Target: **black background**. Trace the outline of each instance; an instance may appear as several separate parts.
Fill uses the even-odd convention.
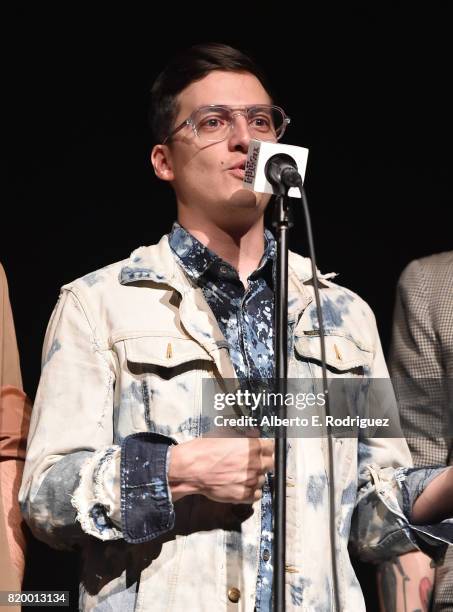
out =
[[[34,397],[39,376],[41,348],[45,329],[61,285],[81,275],[128,256],[136,246],[153,243],[170,228],[176,212],[171,190],[155,178],[149,162],[151,137],[147,126],[148,93],[151,83],[173,53],[196,42],[226,42],[252,54],[265,69],[276,92],[276,100],[293,119],[284,142],[310,148],[305,185],[309,200],[320,270],[340,272],[337,281],[359,293],[375,311],[385,351],[389,345],[395,286],[402,268],[413,258],[453,248],[451,180],[451,23],[447,10],[431,2],[428,10],[398,3],[387,9],[374,9],[342,4],[342,8],[319,7],[316,11],[302,3],[284,4],[199,5],[193,4],[168,5],[166,12],[113,9],[83,10],[17,9],[5,23],[9,36],[4,77],[6,151],[8,159],[7,192],[1,215],[0,258],[8,276],[26,392]],[[54,567],[51,574],[28,569],[28,584],[42,589],[44,575],[49,586],[64,585],[63,570]],[[290,243],[294,251],[307,255],[302,218],[297,209]]]

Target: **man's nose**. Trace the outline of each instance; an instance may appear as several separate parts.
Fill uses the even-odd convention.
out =
[[[232,119],[231,134],[229,140],[229,148],[232,150],[240,150],[246,153],[248,149],[251,138],[247,117],[240,113],[234,113]]]

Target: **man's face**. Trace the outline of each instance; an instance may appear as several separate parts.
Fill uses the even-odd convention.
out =
[[[243,171],[236,166],[246,161],[250,137],[246,116],[242,114],[236,116],[226,139],[220,142],[207,144],[200,141],[190,126],[186,126],[173,137],[169,145],[159,145],[153,149],[152,160],[156,173],[159,177],[171,182],[176,192],[179,216],[201,219],[226,227],[230,222],[234,225],[253,222],[262,216],[270,197],[268,194],[255,194],[242,188]],[[269,96],[257,78],[249,73],[214,71],[202,79],[191,84],[178,95],[179,111],[173,127],[177,126],[190,116],[192,112],[200,107],[215,104],[222,104],[240,108],[258,104],[272,104]]]

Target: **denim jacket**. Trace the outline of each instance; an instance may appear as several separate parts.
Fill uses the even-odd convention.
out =
[[[170,445],[190,440],[202,434],[201,403],[202,379],[235,379],[227,344],[201,290],[180,270],[164,236],[158,244],[137,249],[130,257],[64,286],[45,335],[42,373],[32,417],[24,475],[19,498],[23,514],[35,535],[55,548],[79,547],[83,558],[80,601],[82,610],[231,611],[253,612],[260,550],[261,505],[221,504],[195,494],[172,503],[164,473]],[[365,609],[363,597],[349,558],[348,544],[362,559],[377,562],[419,547],[440,558],[453,528],[450,520],[434,526],[412,526],[408,519],[414,499],[438,472],[437,468],[413,471],[406,441],[398,438],[333,438],[336,546],[341,610],[357,612]],[[332,575],[329,559],[328,449],[325,436],[288,439],[286,588],[287,610],[333,610]],[[373,313],[362,299],[319,274],[326,335],[328,377],[388,378]],[[319,336],[309,260],[291,252],[289,260],[289,289],[288,312],[290,335],[289,378],[317,378],[321,376]]]

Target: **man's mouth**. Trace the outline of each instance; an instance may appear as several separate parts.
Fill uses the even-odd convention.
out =
[[[245,160],[244,160],[240,162],[239,162],[233,166],[228,170],[232,175],[242,180],[244,179],[245,169]]]

